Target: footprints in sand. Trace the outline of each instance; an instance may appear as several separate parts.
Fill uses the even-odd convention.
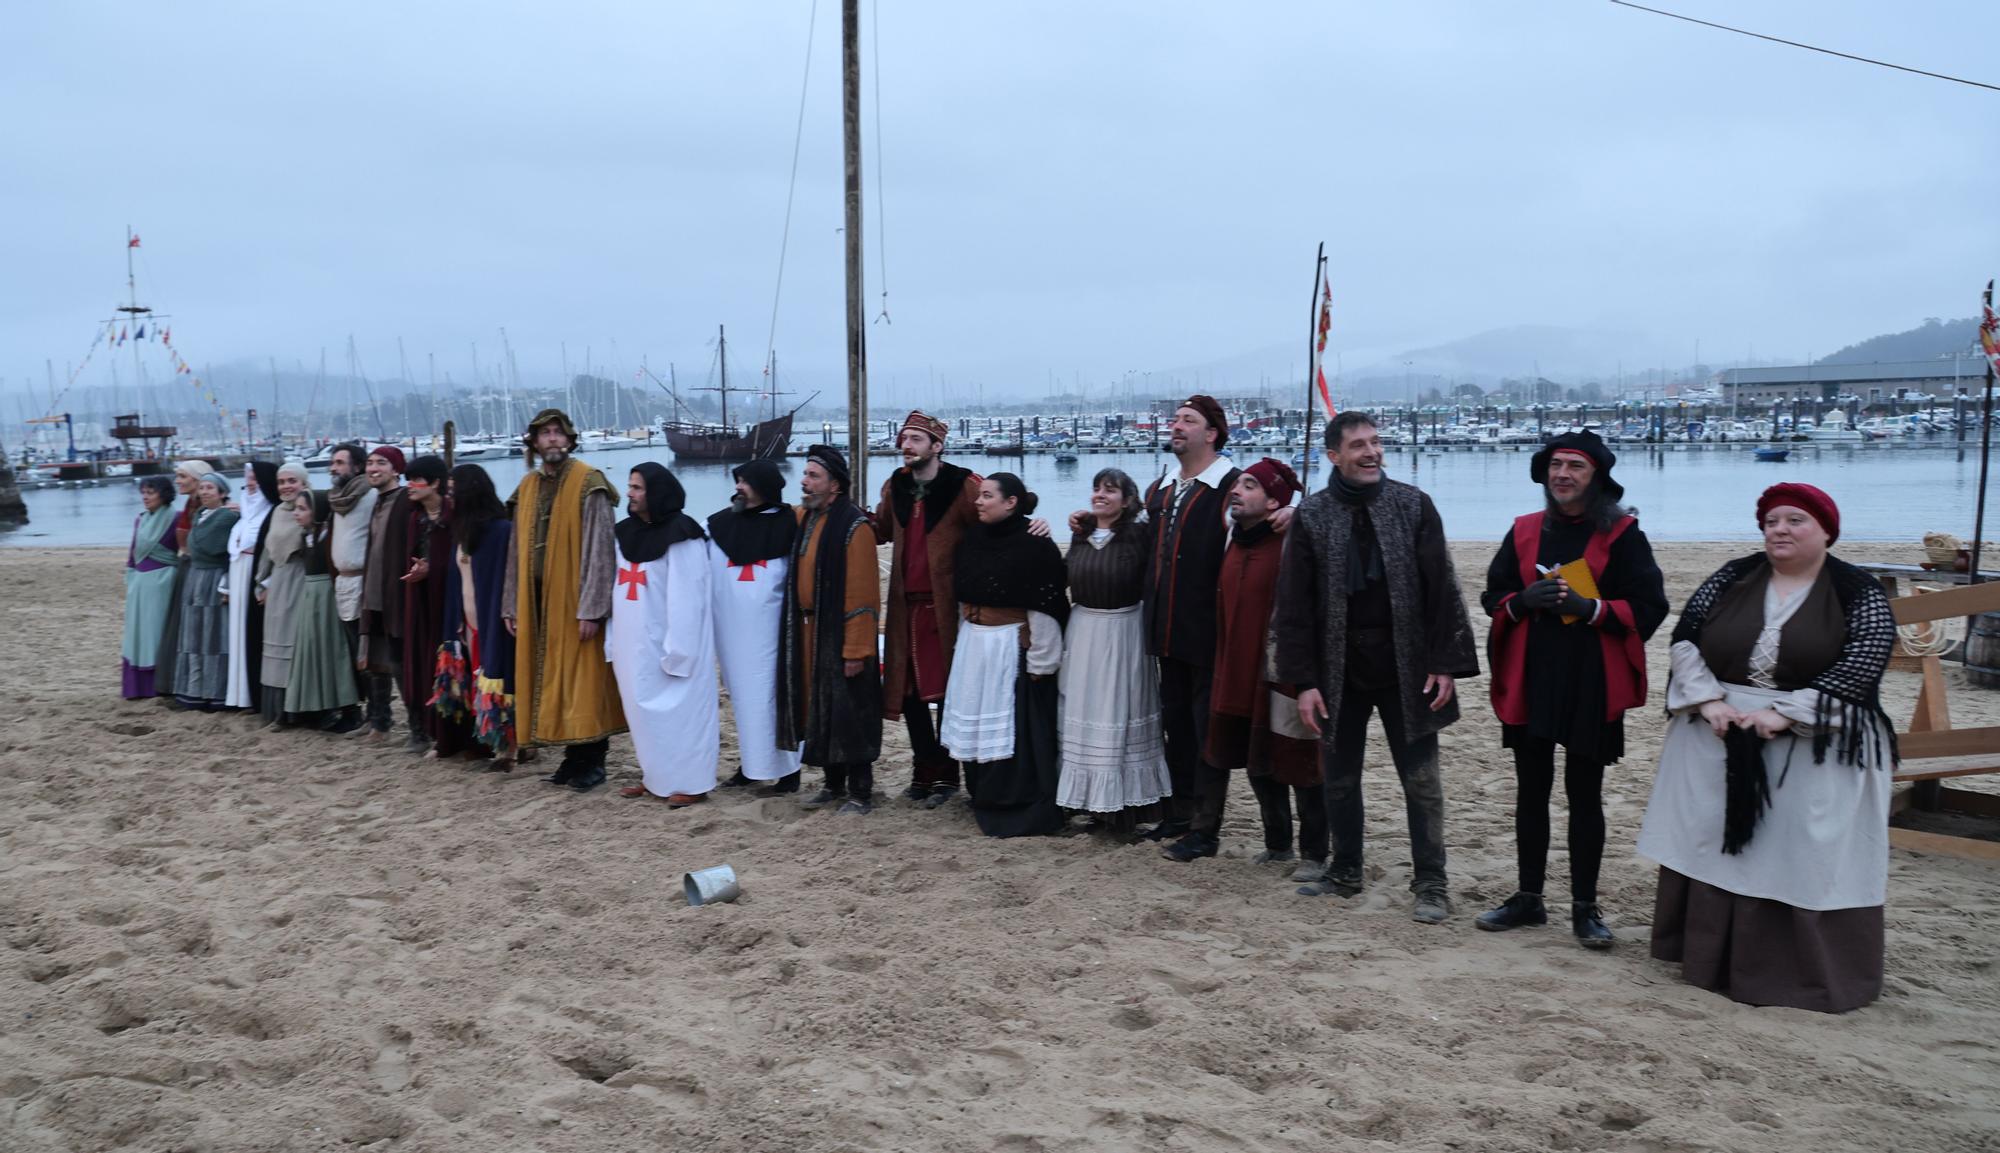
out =
[[[370,1066],[370,1074],[385,1093],[396,1093],[410,1086],[412,1080],[409,1052],[412,1036],[409,1030],[394,1025],[381,1025],[374,1032],[373,1039],[379,1047],[376,1055]]]

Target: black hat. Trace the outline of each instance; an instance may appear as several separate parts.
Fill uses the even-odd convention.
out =
[[[817,462],[839,482],[844,493],[851,489],[851,475],[846,458],[837,448],[822,443],[810,446],[806,455],[809,462]]]
[[[1608,498],[1614,502],[1622,500],[1625,488],[1611,476],[1617,457],[1595,432],[1584,430],[1565,433],[1553,438],[1531,458],[1531,478],[1537,485],[1546,484],[1549,460],[1557,451],[1568,451],[1588,457],[1596,466],[1596,482]]]
[[[732,478],[748,485],[766,505],[781,505],[785,480],[778,466],[772,461],[765,459],[755,459],[736,466],[732,471]]]

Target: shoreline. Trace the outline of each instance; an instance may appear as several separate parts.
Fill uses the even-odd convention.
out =
[[[2000,872],[1988,864],[1891,852],[1884,997],[1845,1017],[1743,1006],[1690,986],[1646,952],[1655,867],[1633,853],[1663,729],[1664,635],[1651,642],[1652,699],[1627,719],[1630,758],[1607,772],[1603,906],[1621,944],[1606,956],[1577,949],[1564,923],[1498,935],[1473,931],[1472,917],[1514,890],[1513,774],[1479,680],[1465,684],[1466,719],[1443,734],[1454,917],[1440,927],[1410,921],[1404,810],[1379,736],[1372,736],[1366,780],[1368,889],[1354,899],[1294,897],[1284,869],[1250,863],[1261,844],[1256,805],[1237,773],[1217,858],[1185,865],[1086,835],[999,842],[981,837],[961,803],[930,813],[893,798],[909,772],[902,726],[886,726],[878,812],[864,819],[802,812],[793,801],[724,795],[680,812],[613,794],[638,776],[628,738],[613,739],[609,785],[587,796],[306,732],[261,733],[244,719],[117,699],[122,548],[24,548],[7,554],[0,622],[18,659],[0,663],[0,949],[0,1118],[8,1147],[25,1153],[105,1147],[623,1150],[666,1130],[682,1145],[755,1151],[1293,1149],[1308,1145],[1478,1149],[1984,1149],[2000,1126],[2000,923]],[[1738,544],[1660,544],[1673,607]],[[723,862],[736,867],[744,894],[734,905],[687,908],[680,874]],[[1957,725],[2000,724],[2000,698],[1947,671]],[[1476,592],[1492,549],[1463,542],[1452,549],[1461,584]],[[1917,678],[1892,672],[1884,705],[1906,724]],[[1567,885],[1561,833],[1550,852],[1551,887]],[[726,710],[722,773],[733,768]]]

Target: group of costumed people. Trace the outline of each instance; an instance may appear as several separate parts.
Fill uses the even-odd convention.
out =
[[[243,496],[200,461],[179,468],[180,511],[164,478],[148,478],[127,564],[126,696],[162,695],[187,708],[256,708],[270,721],[386,740],[401,695],[412,750],[503,768],[543,747],[563,750],[547,781],[585,792],[603,783],[610,737],[629,730],[642,778],[621,793],[686,808],[730,788],[858,815],[873,811],[884,720],[904,722],[912,751],[908,800],[937,810],[963,791],[980,831],[1001,838],[1092,828],[1188,863],[1218,854],[1231,774],[1243,770],[1260,813],[1263,864],[1281,862],[1302,897],[1363,892],[1363,750],[1377,714],[1406,804],[1414,920],[1435,925],[1451,917],[1439,734],[1459,718],[1458,681],[1480,673],[1479,649],[1436,508],[1422,490],[1387,477],[1374,420],[1354,411],[1327,422],[1328,486],[1311,494],[1279,459],[1232,464],[1222,405],[1198,394],[1175,410],[1168,437],[1178,463],[1143,491],[1121,470],[1099,472],[1061,550],[1018,475],[982,476],[944,460],[948,425],[913,411],[898,433],[902,461],[865,511],[839,449],[811,446],[791,506],[777,463],[740,464],[730,505],[697,522],[673,473],[650,461],[630,470],[623,490],[575,454],[576,430],[558,409],[539,413],[523,438],[533,466],[504,505],[483,469],[345,444],[333,453],[332,490],[315,493],[297,462],[247,469]],[[1781,483],[1757,502],[1765,549],[1724,566],[1697,589],[1673,630],[1668,730],[1638,850],[1661,865],[1651,950],[1697,984],[1753,1004],[1841,1011],[1869,1003],[1881,990],[1892,730],[1878,699],[1895,628],[1881,587],[1827,551],[1839,535],[1839,509],[1818,488]],[[1551,798],[1562,755],[1572,933],[1585,948],[1613,946],[1596,893],[1605,846],[1604,775],[1627,755],[1624,715],[1648,703],[1645,645],[1670,613],[1661,572],[1613,473],[1616,457],[1593,432],[1559,435],[1531,459],[1541,506],[1512,522],[1489,566],[1483,591],[1491,701],[1516,767],[1518,892],[1474,922],[1492,932],[1545,924]],[[718,675],[729,699],[741,760],[721,780]],[[890,545],[886,599],[877,555]]]

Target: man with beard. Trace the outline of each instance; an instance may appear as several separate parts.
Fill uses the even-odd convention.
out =
[[[710,563],[715,566],[710,583],[718,658],[735,725],[741,765],[722,787],[741,788],[757,784],[760,796],[794,793],[799,789],[800,750],[796,745],[778,746],[777,685],[786,582],[798,521],[792,508],[781,501],[784,479],[777,463],[755,459],[733,469],[736,490],[729,507],[712,514],[707,523],[713,545]]]
[[[1299,721],[1322,742],[1332,856],[1326,880],[1300,888],[1301,895],[1358,895],[1362,888],[1363,808],[1361,778],[1369,717],[1378,710],[1405,796],[1413,858],[1413,920],[1440,924],[1450,913],[1443,827],[1444,797],[1438,760],[1438,733],[1458,718],[1455,681],[1478,673],[1476,650],[1439,515],[1423,491],[1383,477],[1381,442],[1371,416],[1350,410],[1328,421],[1325,441],[1333,472],[1329,487],[1307,498],[1299,508],[1283,560],[1274,621],[1277,678],[1296,687]]]
[[[955,551],[975,517],[980,477],[941,458],[949,429],[945,422],[916,410],[907,415],[897,439],[904,463],[885,480],[875,515],[876,530],[892,544],[883,662],[883,716],[905,719],[913,756],[912,782],[904,795],[931,808],[942,806],[959,787],[959,766],[939,743],[932,707],[944,698],[959,620],[953,580]]]
[[[367,702],[372,681],[366,675],[362,654],[360,623],[372,517],[378,496],[364,471],[368,453],[358,444],[339,444],[331,454],[329,468],[331,487],[328,496],[332,512],[330,564],[334,572],[335,605],[348,645],[348,662],[356,678],[357,697]],[[328,731],[343,733],[362,731],[361,706],[349,706],[329,715]],[[372,704],[368,715],[375,715]]]
[[[872,811],[873,762],[879,757],[882,725],[880,670],[877,655],[879,584],[875,535],[864,512],[850,499],[851,476],[845,456],[830,445],[813,445],[803,474],[799,529],[788,566],[777,691],[779,749],[804,745],[803,761],[824,769],[825,786],[801,804],[816,809],[844,799],[840,813],[865,814]]]
[[[406,461],[401,449],[385,444],[367,454],[365,475],[377,498],[369,520],[367,561],[363,581],[361,628],[361,653],[368,679],[368,731],[362,739],[376,742],[385,739],[393,724],[392,695],[397,689],[401,667],[403,601],[401,580],[409,568],[409,498],[401,483]],[[420,701],[404,700],[409,731],[406,742],[411,752],[422,752],[428,743],[419,714]]]
[[[1293,696],[1271,681],[1268,669],[1270,627],[1283,547],[1270,519],[1301,491],[1297,475],[1282,461],[1267,457],[1243,470],[1231,495],[1232,537],[1220,574],[1217,637],[1200,811],[1193,832],[1165,850],[1167,858],[1184,862],[1216,854],[1231,769],[1245,768],[1262,816],[1265,846],[1255,863],[1306,860],[1292,875],[1293,881],[1314,882],[1322,876],[1328,847],[1317,743],[1299,724]],[[1298,804],[1298,850],[1294,851],[1292,800],[1295,791]]]
[[[1207,740],[1216,634],[1218,581],[1229,534],[1228,498],[1241,472],[1220,452],[1227,444],[1229,425],[1221,405],[1212,397],[1197,394],[1176,409],[1170,425],[1170,449],[1178,459],[1179,469],[1156,480],[1143,499],[1151,536],[1143,609],[1150,652],[1158,658],[1163,735],[1173,794],[1165,803],[1166,817],[1146,835],[1157,842],[1187,835],[1200,800],[1202,750]]]
[[[561,766],[543,780],[585,792],[603,783],[610,735],[626,730],[619,694],[605,656],[602,626],[610,614],[617,571],[614,526],[618,495],[601,471],[572,457],[578,435],[566,414],[552,407],[537,414],[521,440],[540,466],[524,477],[508,502],[514,521],[514,544],[505,575],[503,618],[516,639],[515,687],[518,746],[523,749],[552,744],[566,747]]]
[[[1545,508],[1517,518],[1490,565],[1482,603],[1492,620],[1489,654],[1492,702],[1503,727],[1503,745],[1514,752],[1518,792],[1515,816],[1520,889],[1505,903],[1475,919],[1478,929],[1497,931],[1547,922],[1544,900],[1556,745],[1565,749],[1564,780],[1569,812],[1568,840],[1573,933],[1585,948],[1608,949],[1615,941],[1597,906],[1597,884],[1606,836],[1602,800],[1603,771],[1625,754],[1623,714],[1644,704],[1648,689],[1644,646],[1669,611],[1662,573],[1632,512],[1620,505],[1624,489],[1611,475],[1616,456],[1594,432],[1559,435],[1532,458],[1530,474],[1544,488]]]

